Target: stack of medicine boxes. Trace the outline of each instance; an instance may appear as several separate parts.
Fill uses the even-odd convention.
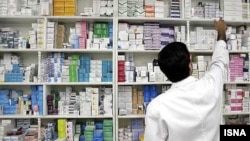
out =
[[[233,20],[238,21],[242,20],[242,12],[243,14],[242,8],[243,10],[242,5],[243,7],[242,2],[243,1],[227,1],[225,0],[223,6],[224,4],[224,18],[227,20]]]
[[[84,131],[84,137],[85,141],[92,141],[94,137],[95,124],[94,121],[95,120],[89,119],[86,121],[86,125]]]
[[[16,112],[16,103],[13,102],[9,103],[9,90],[1,89],[0,92],[0,108],[1,114],[15,114]]]
[[[103,133],[104,141],[113,141],[113,120],[111,119],[106,119],[104,120],[103,121]]]
[[[77,77],[78,79],[77,75],[78,76],[77,70],[78,68],[79,55],[72,55],[70,60],[69,71],[69,78],[70,82],[78,82]]]
[[[181,6],[180,1],[178,0],[171,0],[170,15],[171,18],[181,18],[181,8],[180,10]]]
[[[102,22],[104,23],[99,22],[98,23],[94,23],[93,28],[93,38],[94,38],[93,40],[92,49],[108,49],[106,48],[110,49],[112,48],[112,44],[109,43],[112,43],[113,37],[113,25],[112,23],[108,23]]]
[[[54,9],[53,9],[54,11],[54,16],[75,16],[76,14],[76,5],[75,0],[54,0],[54,5],[53,3]]]
[[[76,129],[75,126],[76,120],[68,120],[67,123],[66,131],[67,130],[66,134],[67,138],[67,141],[74,141],[75,129]]]
[[[31,86],[31,97],[32,107],[36,105],[38,106],[38,113],[37,113],[32,109],[33,110],[33,114],[36,115],[43,115],[43,86],[39,85],[40,86]]]
[[[43,42],[44,38],[43,40],[44,36],[44,32],[45,20],[43,19],[37,19],[37,23],[32,23],[32,30],[29,31],[29,41],[30,47],[31,49],[40,48],[38,49],[44,48],[44,40]]]
[[[48,22],[47,25],[47,35],[46,48],[49,49],[53,49],[56,45],[57,38],[55,38],[59,35],[56,34],[56,30],[57,24],[54,22]]]
[[[119,17],[127,17],[128,11],[128,6],[127,8],[128,4],[127,0],[119,0],[118,6],[119,12],[118,10]]]
[[[112,0],[93,0],[93,7],[92,9],[94,9],[90,12],[87,11],[85,12],[85,9],[84,12],[85,13],[89,13],[91,13],[86,15],[101,16],[112,16],[113,14],[113,5],[114,1]],[[91,8],[88,8],[89,11]]]

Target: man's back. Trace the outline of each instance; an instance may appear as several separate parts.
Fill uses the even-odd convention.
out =
[[[153,112],[158,112],[160,119],[159,119],[162,123],[162,132],[166,129],[168,134],[164,134],[168,137],[162,137],[168,139],[168,141],[217,141],[219,138],[219,128],[220,120],[214,117],[220,117],[220,100],[220,96],[219,92],[212,82],[208,80],[204,79],[198,80],[191,76],[186,79],[182,81],[172,85],[170,89],[153,100],[150,106],[155,107],[158,107],[158,109],[151,109],[155,111]],[[151,107],[148,107],[149,111]],[[167,128],[164,128],[165,125]]]
[[[170,89],[153,100],[152,100],[147,109],[146,120],[145,141],[214,141],[219,141],[219,129],[221,113],[221,101],[223,86],[224,82],[227,75],[227,70],[229,59],[228,51],[225,49],[226,45],[224,41],[218,41],[216,44],[214,53],[213,54],[211,64],[208,70],[205,74],[205,76],[198,80],[191,76],[188,77],[183,80],[173,84]]]

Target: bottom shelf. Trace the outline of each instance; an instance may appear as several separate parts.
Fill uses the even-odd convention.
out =
[[[81,140],[90,141],[96,140],[109,141],[114,141],[115,137],[115,131],[114,129],[115,125],[112,119],[55,119],[49,118],[51,119],[2,119],[0,127],[1,127],[0,134],[4,136],[0,136],[0,140],[14,140],[14,139],[26,141],[58,141],[58,139],[61,141],[66,141],[73,140],[77,141]]]
[[[240,114],[242,115],[237,114],[239,115],[226,115],[222,118],[224,118],[224,124],[227,125],[250,125],[250,118],[249,114],[247,115]]]
[[[118,121],[118,132],[117,137],[119,141],[128,140],[134,141],[134,140],[138,141],[142,141],[142,140],[144,136],[145,122],[144,117],[142,118],[131,118],[133,119],[125,118],[119,118]]]

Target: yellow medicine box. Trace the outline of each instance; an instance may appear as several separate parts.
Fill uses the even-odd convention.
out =
[[[64,16],[64,12],[55,12],[54,10],[54,16]]]
[[[74,8],[69,7],[65,7],[65,13],[75,13],[76,9]]]
[[[65,1],[65,7],[75,7],[76,3],[74,2],[69,1]]]
[[[75,16],[75,12],[68,12],[66,13],[65,11],[65,16]]]
[[[54,7],[54,13],[57,12],[63,12],[64,13],[65,12],[65,8],[63,7]]]
[[[53,6],[54,4],[54,7],[58,7],[65,6],[65,2],[63,1],[57,1],[59,2],[54,2]]]

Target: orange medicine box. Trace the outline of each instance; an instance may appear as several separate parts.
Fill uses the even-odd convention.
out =
[[[145,12],[155,12],[155,7],[153,6],[144,6]]]
[[[146,12],[145,15],[145,17],[155,17],[155,13],[153,12]]]
[[[54,0],[54,2],[62,2],[63,1],[64,2],[66,0]]]

